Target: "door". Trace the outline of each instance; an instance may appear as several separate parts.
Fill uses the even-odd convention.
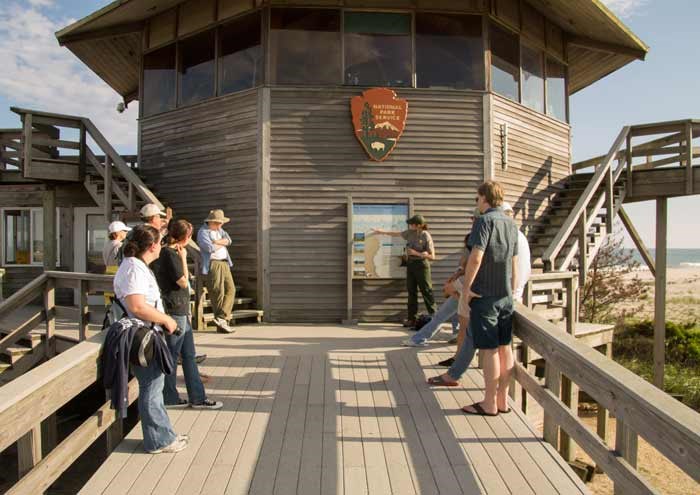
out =
[[[98,207],[88,208],[74,208],[74,268],[76,272],[83,272],[99,274],[105,274],[105,267],[102,257],[102,251],[105,244],[108,240],[108,223],[104,217],[104,210]],[[90,295],[88,299],[88,305],[104,305],[104,298],[100,295]]]

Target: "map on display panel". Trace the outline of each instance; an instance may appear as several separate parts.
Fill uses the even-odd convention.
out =
[[[352,255],[353,279],[394,279],[405,278],[405,269],[401,265],[401,257],[404,252],[405,242],[404,238],[372,233],[372,228],[390,231],[403,231],[407,229],[408,205],[404,204],[353,204],[352,225]]]

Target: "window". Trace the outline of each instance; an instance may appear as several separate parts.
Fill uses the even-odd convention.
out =
[[[547,114],[557,119],[565,122],[567,121],[566,102],[566,67],[562,64],[548,57],[546,70],[547,108]]]
[[[259,12],[239,18],[221,27],[219,33],[219,94],[226,94],[251,88],[261,84],[263,80],[263,63],[264,59],[261,41],[261,17]]]
[[[482,20],[480,16],[417,13],[416,18],[416,62],[417,86],[423,88],[484,89],[484,72],[482,30]]]
[[[87,236],[86,249],[86,272],[91,273],[104,274],[106,270],[102,254],[104,247],[108,240],[109,235],[104,215],[87,214],[86,217],[86,232]]]
[[[176,79],[175,56],[176,51],[175,44],[173,44],[160,49],[145,55],[143,59],[144,71],[143,82],[144,86],[143,93],[143,115],[148,116],[175,108],[175,93]]]
[[[272,9],[270,39],[272,82],[282,84],[339,84],[341,80],[341,71],[340,14],[339,10],[317,9]]]
[[[41,265],[43,261],[44,238],[43,233],[43,212],[41,208],[10,208],[1,210],[3,241],[2,245],[3,257],[3,265]],[[59,226],[59,213],[57,208],[56,222],[57,233]],[[59,251],[59,241],[57,237],[57,266]]]
[[[512,34],[492,24],[490,28],[491,68],[491,82],[493,91],[515,101],[519,101],[519,74],[520,70],[519,55],[519,43],[517,35]]]
[[[543,55],[541,51],[532,49],[525,45],[521,45],[522,88],[522,102],[525,106],[544,114],[544,94],[545,90],[543,62]]]
[[[412,65],[411,18],[410,14],[354,12],[345,12],[344,17],[345,84],[368,86],[412,86]]]
[[[215,32],[211,30],[179,42],[179,54],[180,58],[179,73],[180,80],[178,100],[179,105],[192,104],[211,97],[215,94],[214,64],[215,54]]]

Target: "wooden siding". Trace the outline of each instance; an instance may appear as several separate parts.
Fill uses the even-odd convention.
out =
[[[331,90],[271,89],[270,217],[271,301],[265,317],[273,321],[338,321],[346,317],[346,290],[347,196],[352,195],[354,202],[382,203],[413,199],[414,211],[427,217],[439,259],[432,265],[435,290],[439,295],[442,282],[457,265],[463,237],[468,228],[468,212],[472,208],[475,189],[483,177],[483,94],[478,92],[452,92],[397,90],[399,97],[407,99],[409,107],[406,129],[392,155],[384,163],[370,161],[354,136],[350,115],[350,98],[363,92],[360,88]],[[354,317],[367,321],[397,319],[405,314],[406,295],[402,281],[355,281],[353,285]]]
[[[562,188],[564,179],[570,174],[570,146],[568,125],[531,110],[519,104],[497,95],[492,95],[492,151],[495,179],[503,183],[506,190],[506,200],[512,204],[516,214],[516,220],[527,228],[539,222],[550,201],[556,192]],[[502,143],[500,127],[503,123],[508,125],[507,149],[507,170],[502,169]]]
[[[221,208],[232,221],[224,226],[234,241],[229,249],[234,262],[234,278],[238,289],[243,288],[246,295],[254,296],[256,291],[257,249],[257,160],[258,134],[257,89],[218,98],[199,104],[141,120],[141,153],[140,172],[162,202],[173,208],[175,216],[188,219],[198,230],[210,209]]]

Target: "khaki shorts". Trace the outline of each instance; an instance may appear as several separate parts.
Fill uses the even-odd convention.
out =
[[[455,279],[451,284],[454,290],[459,294],[458,315],[465,318],[469,317],[470,309],[465,303],[464,299],[461,297],[463,289],[463,277],[458,277],[460,278]]]

